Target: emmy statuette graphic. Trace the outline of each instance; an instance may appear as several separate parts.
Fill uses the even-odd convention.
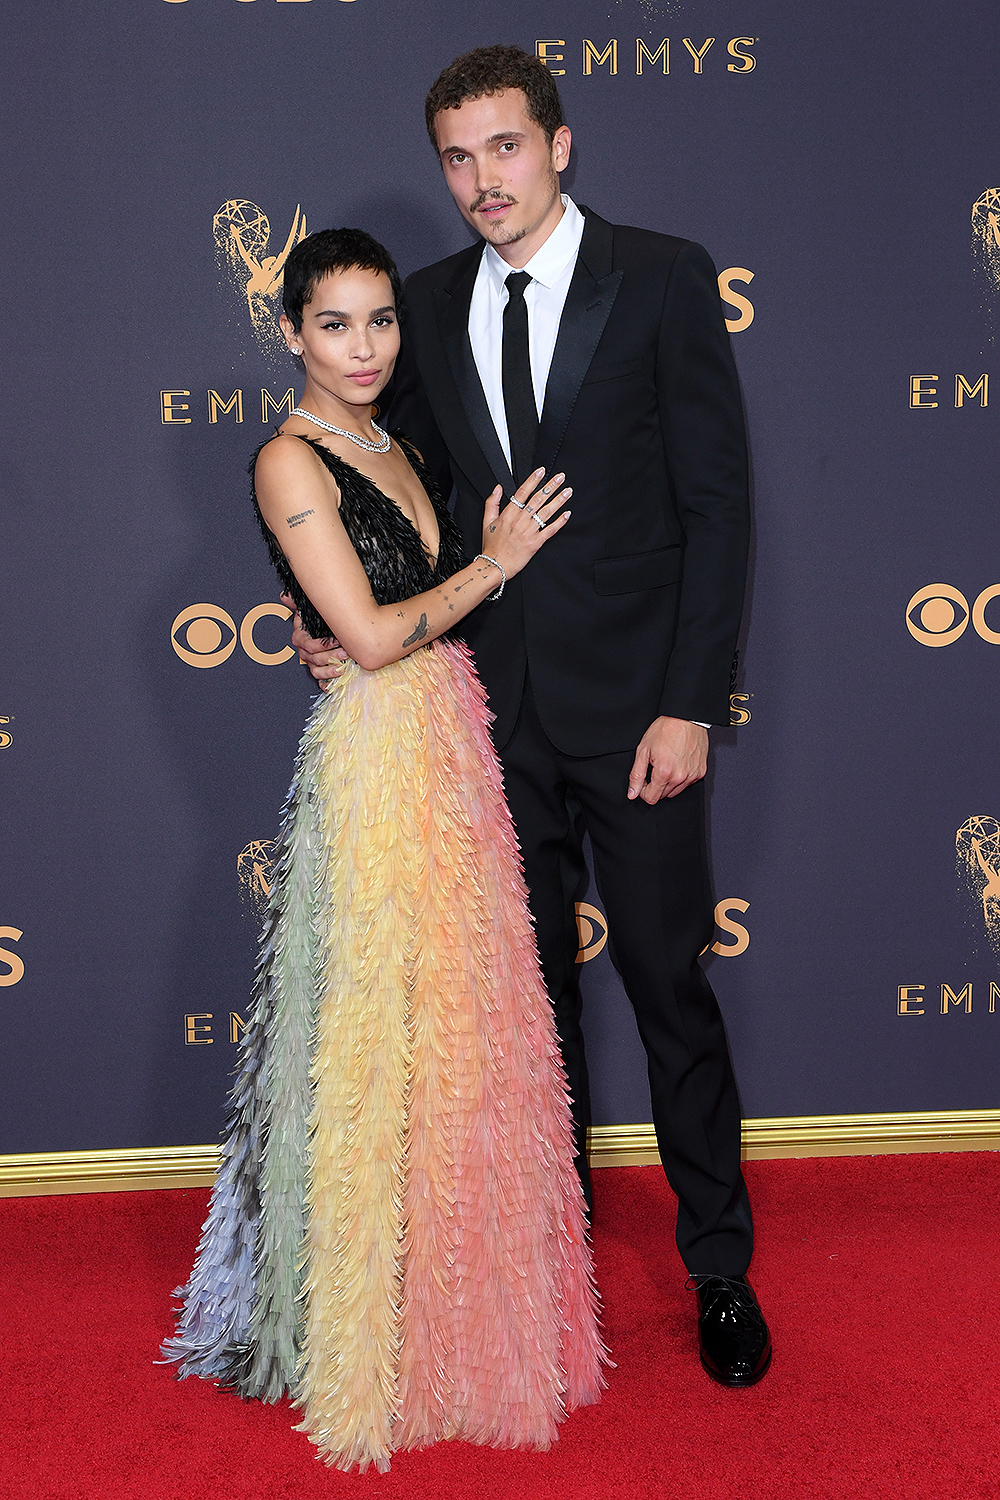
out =
[[[986,815],[974,815],[966,820],[958,830],[956,837],[956,860],[959,873],[975,901],[977,909],[981,906],[982,918],[986,935],[995,951],[1000,952],[1000,823],[996,818]]]
[[[284,266],[290,251],[307,235],[306,219],[300,205],[296,207],[285,243],[278,254],[267,254],[271,230],[269,218],[256,204],[248,200],[235,199],[224,202],[213,218],[213,231],[218,259],[234,290],[241,298],[245,297],[254,334],[262,351],[273,356],[284,352],[284,345],[277,326]]]
[[[971,214],[973,253],[985,282],[988,304],[995,314],[1000,307],[1000,188],[994,187],[985,190],[973,204]]]
[[[237,856],[237,873],[243,898],[257,917],[263,917],[272,885],[271,861],[275,845],[275,840],[252,840]]]

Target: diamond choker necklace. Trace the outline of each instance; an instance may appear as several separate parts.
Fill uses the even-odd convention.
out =
[[[307,419],[328,432],[342,436],[368,451],[381,454],[389,451],[391,444],[391,437],[372,420],[373,431],[379,436],[379,441],[374,442],[324,421],[313,414],[299,407],[295,407],[290,413]]]

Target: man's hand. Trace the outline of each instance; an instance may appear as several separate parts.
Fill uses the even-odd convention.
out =
[[[300,664],[306,665],[314,679],[322,685],[336,679],[340,674],[344,662],[350,660],[349,656],[334,638],[315,639],[305,632],[293,599],[283,592],[280,601],[293,612],[293,623],[292,646],[297,651]]]
[[[652,723],[639,744],[629,779],[628,797],[631,801],[640,796],[648,805],[654,805],[664,797],[673,798],[706,775],[709,738],[707,730],[686,720],[661,716]]]

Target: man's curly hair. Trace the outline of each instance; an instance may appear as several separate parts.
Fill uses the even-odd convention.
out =
[[[516,46],[495,45],[476,49],[458,57],[440,74],[426,97],[425,114],[428,133],[436,152],[435,116],[445,110],[458,108],[467,100],[494,95],[506,90],[520,89],[525,97],[528,116],[542,128],[550,145],[556,131],[564,122],[560,97],[552,74],[540,60]]]

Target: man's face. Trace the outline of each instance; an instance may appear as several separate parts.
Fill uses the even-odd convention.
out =
[[[464,218],[512,264],[523,265],[548,237],[562,213],[558,174],[569,161],[571,136],[568,127],[559,127],[550,145],[541,127],[528,116],[524,92],[514,89],[464,102],[459,108],[440,111],[435,118],[437,142],[445,178]]]

